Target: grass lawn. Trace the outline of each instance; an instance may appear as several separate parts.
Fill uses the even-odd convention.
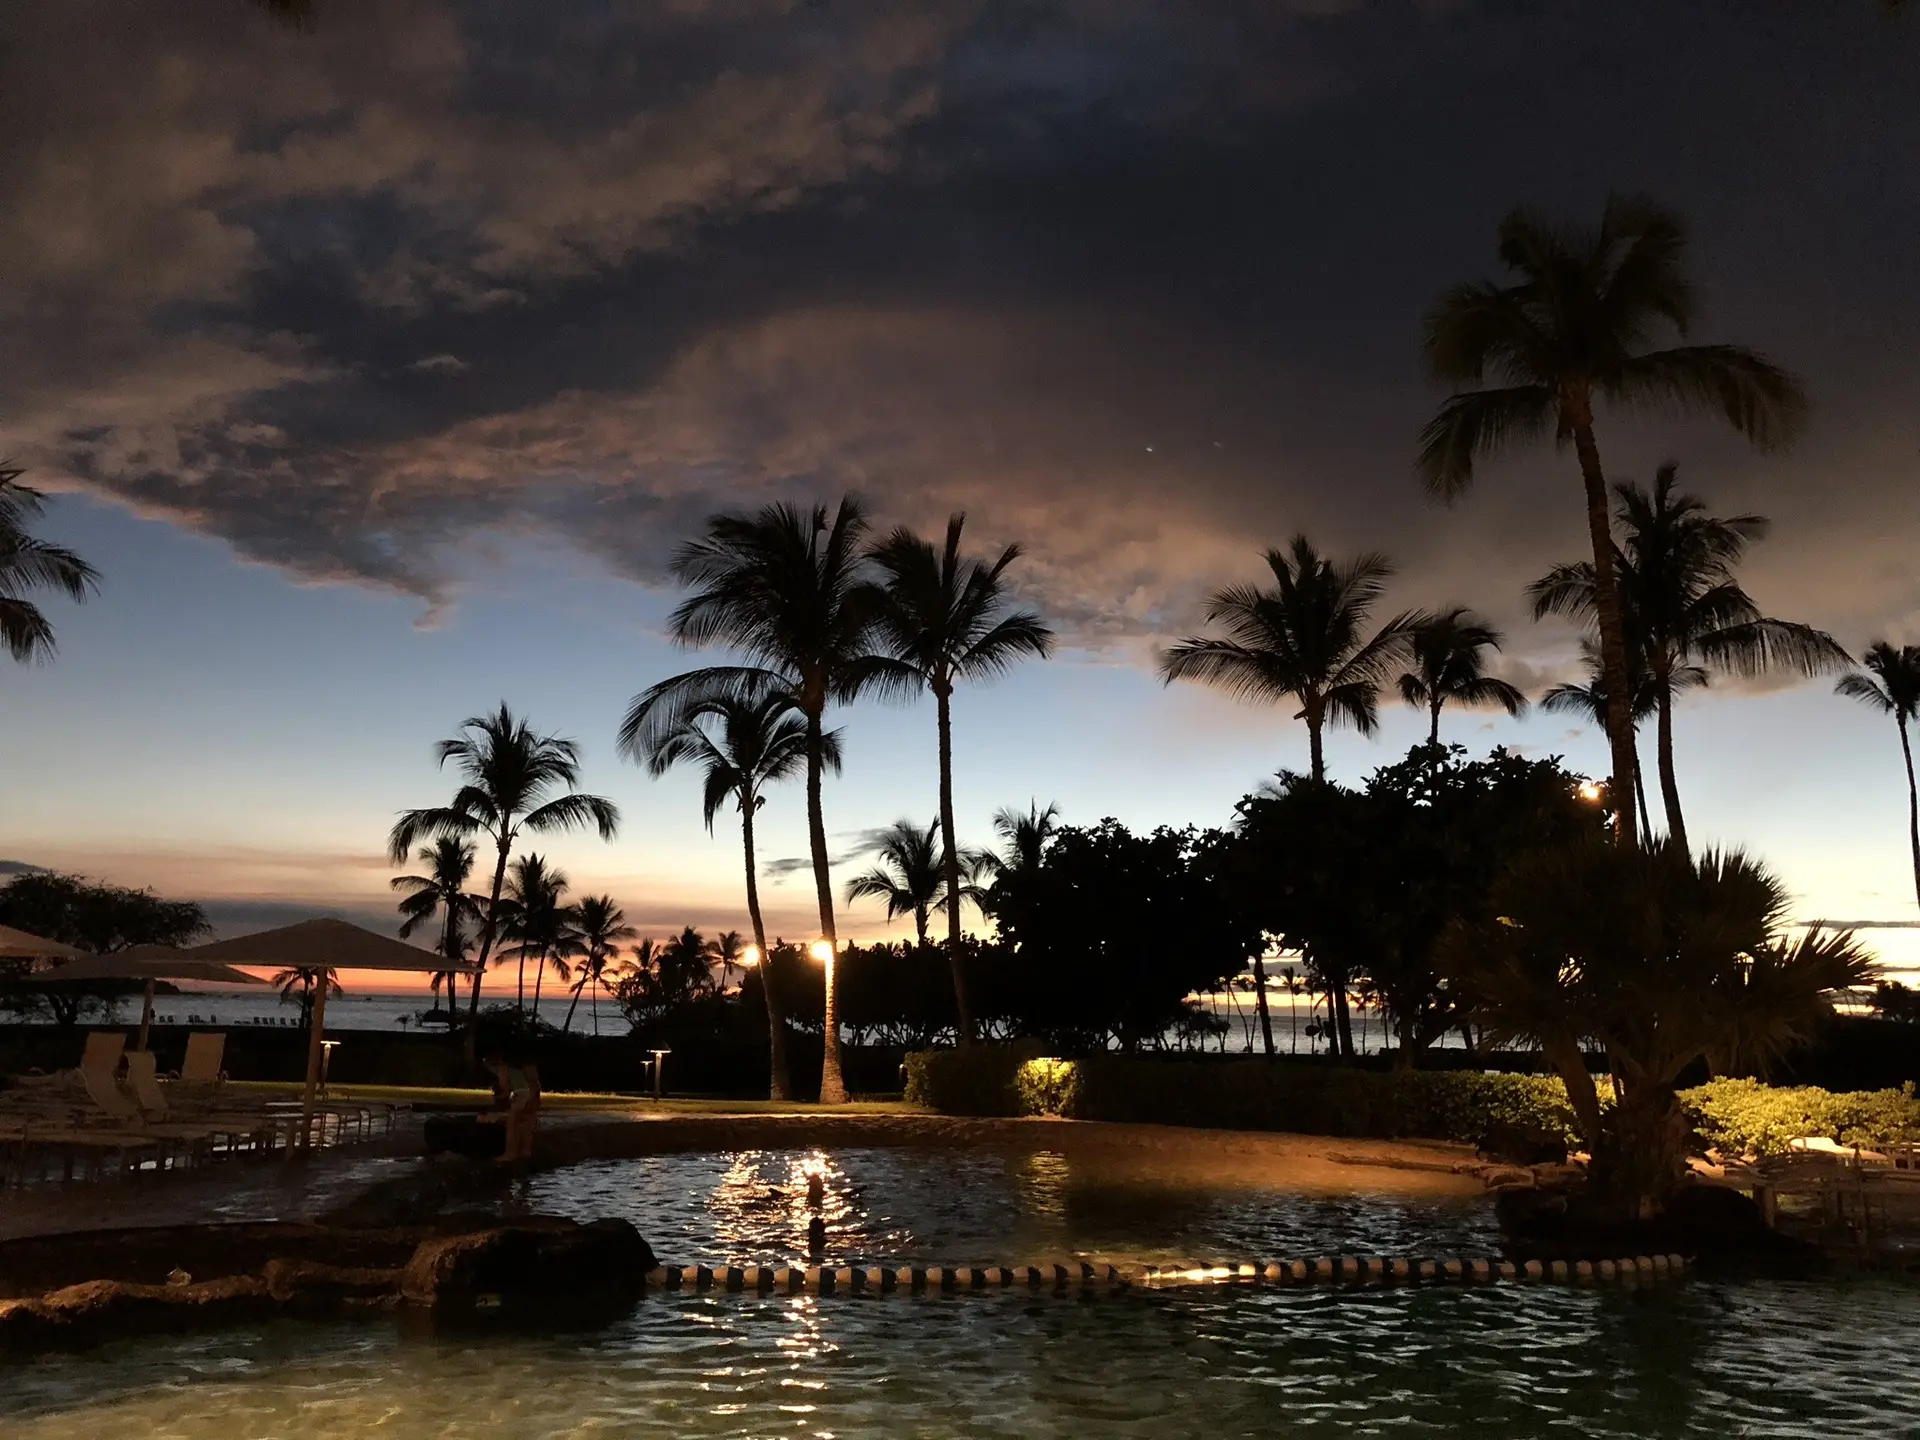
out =
[[[927,1112],[898,1100],[866,1100],[832,1108],[813,1104],[754,1100],[671,1098],[657,1100],[638,1094],[545,1091],[542,1096],[542,1107],[549,1112],[587,1113],[602,1112],[668,1116],[673,1115],[810,1114],[918,1114]],[[492,1101],[491,1091],[479,1088],[333,1084],[326,1091],[330,1098],[412,1104],[418,1108],[485,1109]],[[231,1081],[228,1088],[255,1093],[299,1097],[304,1087],[298,1082]]]

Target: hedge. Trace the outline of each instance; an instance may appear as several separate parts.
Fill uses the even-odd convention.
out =
[[[1753,1080],[1723,1079],[1681,1093],[1701,1140],[1726,1155],[1763,1157],[1787,1153],[1794,1138],[1822,1136],[1842,1144],[1869,1147],[1920,1143],[1920,1100],[1911,1081],[1899,1089],[1836,1093],[1810,1086],[1770,1087]]]
[[[945,1113],[985,1116],[1055,1115],[1085,1120],[1474,1143],[1502,1129],[1550,1133],[1578,1142],[1563,1085],[1557,1077],[1466,1071],[1365,1071],[1330,1065],[1267,1064],[1261,1061],[1103,1056],[1066,1060],[1041,1057],[1032,1044],[915,1053],[908,1057],[908,1099]],[[1752,1080],[1720,1080],[1680,1093],[1701,1144],[1729,1155],[1778,1156],[1802,1136],[1825,1136],[1843,1144],[1920,1143],[1920,1102],[1914,1088],[1837,1094],[1811,1087],[1773,1088]],[[1600,1080],[1602,1102],[1610,1102],[1610,1085]]]
[[[1073,1060],[1041,1058],[1031,1046],[986,1046],[960,1051],[918,1052],[908,1057],[908,1099],[945,1113],[990,1116],[1053,1114],[1075,1119],[1390,1138],[1421,1138],[1473,1142],[1505,1126],[1572,1137],[1572,1116],[1557,1078],[1475,1072],[1368,1072],[1332,1066],[1270,1065],[1256,1061],[1161,1059],[1102,1056]]]

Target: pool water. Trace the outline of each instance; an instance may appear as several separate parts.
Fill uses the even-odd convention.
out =
[[[1681,1283],[1640,1290],[1525,1287],[1334,1290],[1220,1288],[1071,1297],[1020,1293],[838,1298],[650,1294],[621,1322],[588,1332],[430,1338],[393,1326],[276,1324],[258,1332],[150,1340],[0,1369],[0,1437],[23,1440],[90,1434],[203,1437],[840,1436],[1230,1437],[1235,1436],[1888,1436],[1920,1434],[1920,1287],[1884,1280],[1838,1278],[1820,1282]],[[1060,1157],[849,1151],[831,1155],[684,1156],[586,1166],[537,1178],[512,1203],[549,1211],[629,1215],[669,1260],[789,1260],[805,1252],[805,1167],[828,1171],[829,1258],[967,1263],[1083,1254],[1196,1258],[1368,1252],[1433,1255],[1485,1252],[1492,1241],[1484,1205],[1147,1185]]]

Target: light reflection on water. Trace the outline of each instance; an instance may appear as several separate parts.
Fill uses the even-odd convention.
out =
[[[1920,1320],[1920,1290],[1891,1281],[1835,1280],[1818,1283],[1685,1284],[1638,1291],[1526,1288],[1335,1291],[1222,1289],[1061,1298],[1018,1293],[848,1299],[650,1295],[623,1321],[588,1334],[418,1338],[385,1326],[276,1324],[256,1333],[154,1340],[0,1370],[0,1437],[39,1440],[97,1432],[151,1439],[273,1436],[781,1436],[1315,1436],[1423,1433],[1443,1436],[1894,1435],[1917,1433],[1920,1373],[1909,1339]],[[827,1156],[756,1154],[619,1162],[540,1177],[520,1202],[583,1214],[628,1213],[674,1259],[788,1259],[804,1248],[807,1161],[825,1161],[831,1248],[840,1255],[974,1262],[1066,1251],[1258,1256],[1343,1250],[1441,1254],[1485,1249],[1485,1207],[1232,1191],[1200,1193],[1122,1183],[1059,1158],[846,1151]]]

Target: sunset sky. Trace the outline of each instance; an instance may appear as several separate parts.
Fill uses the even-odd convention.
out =
[[[694,660],[666,643],[664,558],[715,509],[861,493],[884,521],[931,527],[963,508],[977,544],[1022,542],[1015,586],[1059,628],[1062,654],[956,700],[961,839],[980,844],[996,807],[1054,800],[1068,822],[1218,825],[1265,775],[1307,763],[1299,724],[1153,675],[1155,645],[1194,628],[1207,590],[1257,576],[1260,551],[1304,530],[1326,551],[1384,550],[1400,564],[1389,607],[1468,603],[1508,631],[1502,672],[1532,693],[1575,672],[1572,632],[1524,619],[1524,583],[1585,545],[1574,460],[1547,447],[1497,465],[1451,510],[1424,499],[1411,471],[1415,434],[1442,397],[1419,367],[1418,321],[1442,286],[1494,272],[1493,228],[1516,202],[1590,221],[1611,189],[1648,193],[1689,217],[1703,340],[1752,344],[1806,378],[1816,410],[1792,452],[1759,456],[1713,425],[1603,414],[1599,438],[1613,477],[1646,479],[1667,458],[1719,513],[1758,510],[1776,521],[1744,577],[1768,612],[1826,627],[1845,645],[1920,640],[1920,286],[1920,16],[1888,17],[1871,0],[1270,0],[1048,0],[922,4],[717,0],[529,4],[321,0],[312,33],[290,33],[241,1],[61,0],[0,17],[0,318],[0,447],[57,497],[40,533],[78,548],[106,577],[94,604],[52,603],[58,662],[0,669],[0,856],[204,900],[226,935],[320,912],[391,926],[384,839],[396,811],[450,796],[431,745],[501,699],[584,746],[586,787],[620,803],[621,837],[544,846],[580,891],[610,891],[644,930],[745,928],[736,827],[705,833],[693,775],[653,781],[615,758],[612,734],[629,696]],[[1916,919],[1895,727],[1819,682],[1716,687],[1680,711],[1679,776],[1695,841],[1750,846],[1793,885],[1801,918]],[[932,709],[861,705],[846,713],[848,768],[826,799],[843,881],[868,831],[935,810]],[[763,825],[770,929],[813,932],[799,787],[774,794]],[[1448,713],[1445,738],[1605,767],[1603,745],[1565,719]],[[1422,736],[1424,719],[1392,702],[1376,739],[1340,732],[1328,745],[1334,776],[1354,782]],[[855,908],[842,933],[887,933],[877,911]],[[1869,937],[1902,961],[1910,935]]]

